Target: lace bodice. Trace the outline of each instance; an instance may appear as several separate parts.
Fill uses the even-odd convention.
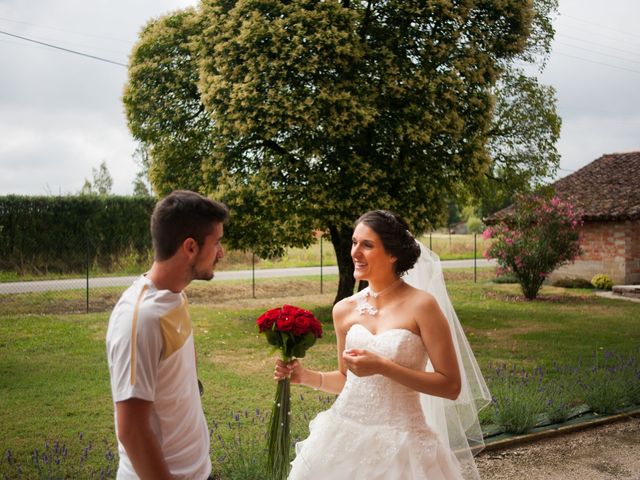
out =
[[[344,388],[334,404],[333,410],[344,418],[368,425],[385,425],[403,429],[424,428],[425,421],[419,397],[420,393],[381,375],[358,377],[349,370]],[[346,340],[346,348],[365,349],[390,359],[403,366],[423,371],[427,361],[427,354],[421,338],[409,330],[403,329],[391,329],[374,335],[365,327],[359,324],[353,324],[347,333]]]

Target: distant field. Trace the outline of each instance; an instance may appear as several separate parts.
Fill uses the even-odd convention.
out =
[[[329,239],[325,238],[320,246],[320,241],[316,242],[307,249],[297,248],[288,249],[286,254],[282,257],[277,259],[261,259],[246,251],[228,250],[218,269],[221,271],[251,269],[254,261],[256,269],[316,266],[320,264],[320,251],[322,247],[322,261],[324,265],[336,265],[334,249]],[[469,259],[474,258],[474,235],[458,235],[432,234],[421,237],[422,242],[440,256],[442,260],[459,259]],[[123,258],[117,270],[113,271],[103,271],[96,269],[92,269],[89,274],[93,277],[102,276],[135,275],[147,270],[151,257],[141,265],[131,259]],[[66,274],[45,273],[20,276],[14,271],[0,271],[0,282],[8,282],[34,280],[74,278],[86,275],[86,271]],[[479,259],[483,252],[489,244],[479,234],[476,238],[476,254]]]

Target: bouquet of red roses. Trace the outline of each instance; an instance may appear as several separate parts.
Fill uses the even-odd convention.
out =
[[[282,307],[269,310],[262,314],[256,321],[260,333],[264,333],[269,344],[281,352],[282,361],[288,362],[296,358],[303,358],[308,350],[322,334],[322,325],[311,312],[294,306],[286,305]],[[289,467],[290,435],[290,378],[285,378],[278,383],[274,405],[272,411],[268,444],[268,475],[271,480],[285,480],[288,473]]]

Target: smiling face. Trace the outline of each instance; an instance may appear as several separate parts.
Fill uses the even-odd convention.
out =
[[[224,257],[224,250],[221,244],[221,240],[224,232],[222,223],[215,223],[212,232],[206,236],[203,243],[199,248],[197,255],[194,258],[191,265],[191,275],[193,280],[211,280],[214,275],[214,269],[219,260]]]
[[[360,223],[355,227],[352,239],[351,255],[354,263],[354,276],[357,281],[364,280],[371,280],[372,277],[386,277],[394,272],[394,263],[397,259],[385,251],[381,238],[369,227],[365,223]]]

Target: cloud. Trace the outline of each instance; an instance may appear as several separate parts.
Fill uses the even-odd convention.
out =
[[[0,129],[7,140],[0,145],[0,192],[22,194],[77,193],[83,185],[85,178],[92,179],[92,168],[97,168],[104,159],[114,179],[113,193],[126,194],[132,191],[131,183],[138,168],[132,158],[134,145],[124,123],[115,125],[109,115],[98,113],[85,113],[80,116],[75,112],[61,113],[57,111],[47,112],[29,110],[14,110],[9,112],[11,120],[0,119]]]
[[[75,193],[104,159],[114,179],[114,193],[132,193],[132,182],[138,169],[132,158],[136,145],[127,129],[121,98],[127,75],[126,68],[70,54],[0,35],[0,59],[3,65],[0,77],[0,194]],[[564,122],[558,149],[562,155],[560,177],[606,153],[640,149],[640,54],[640,36],[637,32],[640,4],[637,0],[562,0],[556,23],[557,35],[552,56],[540,81],[556,87],[559,112]],[[198,0],[137,0],[130,2],[63,0],[0,0],[0,29],[71,49],[125,63],[140,30],[150,19],[175,9],[196,5]]]

